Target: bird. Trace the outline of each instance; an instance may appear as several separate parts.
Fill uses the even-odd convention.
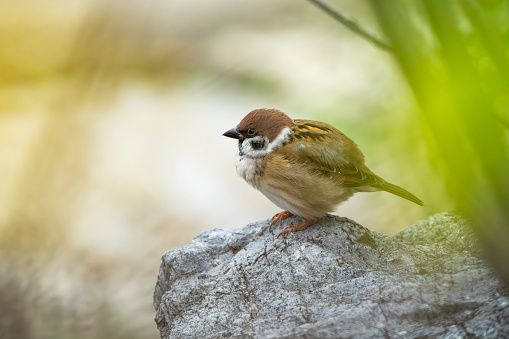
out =
[[[422,206],[423,202],[410,192],[383,179],[371,171],[365,164],[365,157],[356,143],[339,130],[324,122],[300,119],[293,119],[278,109],[261,108],[250,111],[237,126],[225,132],[223,136],[238,140],[238,150],[235,161],[236,171],[244,180],[267,197],[270,201],[283,210],[273,216],[269,231],[278,222],[282,223],[285,219],[294,215],[304,218],[303,222],[287,226],[279,235],[303,230],[316,223],[342,203],[358,192],[387,191]]]

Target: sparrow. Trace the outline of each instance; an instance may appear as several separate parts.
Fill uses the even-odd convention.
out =
[[[237,173],[251,185],[262,193],[283,211],[274,215],[269,230],[274,225],[293,215],[305,218],[303,222],[286,227],[280,235],[302,230],[318,222],[320,218],[333,211],[337,205],[349,199],[354,193],[361,192],[387,191],[422,206],[423,202],[405,189],[390,183],[373,173],[365,164],[364,156],[357,144],[336,128],[326,123],[312,120],[293,119],[279,110],[262,108],[253,110],[244,117],[236,127],[226,131],[223,136],[238,139],[238,151],[235,164]]]

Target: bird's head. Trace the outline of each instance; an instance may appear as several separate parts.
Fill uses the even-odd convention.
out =
[[[239,140],[239,154],[250,157],[262,157],[284,145],[289,140],[289,136],[294,125],[294,121],[284,113],[275,109],[263,109],[255,109],[246,115],[236,127],[225,132],[223,136],[234,138]]]

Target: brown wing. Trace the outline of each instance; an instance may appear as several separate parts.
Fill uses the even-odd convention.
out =
[[[364,156],[356,144],[341,132],[333,127],[325,123],[306,120],[295,120],[295,131],[292,142],[286,146],[292,147],[290,154],[296,155],[298,161],[303,161],[309,164],[317,172],[332,178],[337,178],[343,180],[343,185],[354,188],[359,191],[370,191],[383,190],[409,200],[419,205],[423,205],[423,202],[413,194],[402,188],[386,181],[373,173],[364,163]]]
[[[379,184],[382,179],[371,172],[364,164],[364,156],[356,144],[341,132],[328,124],[320,122],[307,120],[295,120],[295,131],[292,142],[289,146],[293,148],[291,153],[297,156],[299,161],[303,161],[309,164],[318,172],[329,177],[336,177],[344,180],[344,186],[353,187],[371,186]]]

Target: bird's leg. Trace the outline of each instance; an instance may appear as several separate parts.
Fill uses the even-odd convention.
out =
[[[272,221],[269,227],[269,232],[273,232],[271,230],[274,225],[278,222],[281,222],[281,224],[283,220],[293,215],[291,212],[287,211],[282,211],[273,216]]]
[[[286,227],[279,235],[284,235],[289,233],[303,230],[319,221],[319,218],[312,218],[304,220],[304,222]]]

